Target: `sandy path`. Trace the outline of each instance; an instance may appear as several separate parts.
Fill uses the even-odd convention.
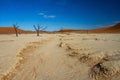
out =
[[[83,80],[86,78],[87,78],[86,72],[87,69],[85,65],[80,65],[78,61],[71,58],[69,58],[66,54],[68,53],[63,49],[58,47],[58,46],[60,43],[59,38],[55,38],[54,40],[44,47],[43,47],[42,51],[43,49],[42,53],[43,53],[41,56],[43,62],[42,63],[38,71],[37,70],[38,76],[37,75],[36,80],[79,80],[81,76],[81,78]],[[50,52],[49,52],[45,49],[49,49]],[[84,72],[83,69],[86,69]]]
[[[21,51],[21,56],[25,59],[20,61],[20,65],[16,66],[15,69],[8,74],[3,77],[3,80],[79,80],[79,79],[83,80],[87,80],[88,78],[88,69],[89,69],[85,64],[79,63],[80,62],[76,59],[73,59],[65,55],[68,53],[63,49],[59,47],[60,41],[60,37],[56,36],[57,37],[52,38],[54,37],[48,39],[41,42],[34,42],[30,44],[31,45]]]
[[[83,34],[51,34],[47,35],[42,35],[39,37],[37,37],[33,35],[24,35],[18,38],[17,38],[13,36],[1,36],[0,43],[1,44],[0,49],[1,47],[0,56],[0,64],[1,62],[0,68],[1,72],[0,76],[0,80],[120,80],[119,73],[120,75],[120,36],[116,34],[110,34],[112,35],[106,34],[107,35],[99,34],[101,35],[95,34],[87,34],[89,35]],[[8,53],[6,53],[6,48],[7,50]],[[15,45],[17,46],[15,48],[14,45]],[[12,43],[13,46],[11,46]]]

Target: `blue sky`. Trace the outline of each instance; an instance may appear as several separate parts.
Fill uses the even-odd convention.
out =
[[[17,22],[19,27],[26,30],[34,30],[33,25],[35,24],[39,24],[43,26],[48,26],[47,31],[51,31],[58,30],[63,28],[72,29],[89,29],[98,28],[115,24],[119,22],[120,22],[120,0],[0,0],[0,26],[2,27],[7,26],[11,26]]]

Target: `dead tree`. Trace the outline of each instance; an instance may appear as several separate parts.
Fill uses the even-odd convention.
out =
[[[38,37],[41,30],[42,31],[46,29],[47,27],[40,26],[39,23],[37,26],[33,25],[33,26],[36,31]]]
[[[13,25],[15,32],[17,38],[18,36],[18,27],[20,27],[16,25],[18,24],[13,24]]]

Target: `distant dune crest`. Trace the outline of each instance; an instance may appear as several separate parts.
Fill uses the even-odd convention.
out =
[[[14,34],[15,32],[14,28],[12,27],[0,27],[0,34]],[[18,29],[18,32],[19,34],[24,33],[33,33],[33,31],[27,31],[20,29]]]
[[[119,23],[117,24],[116,25],[107,27],[94,29],[90,30],[77,30],[67,29],[63,29],[58,32],[72,32],[85,33],[120,33],[120,23]]]
[[[90,30],[80,30],[66,29],[62,29],[58,31],[53,31],[57,33],[58,32],[70,32],[83,33],[120,33],[120,23],[116,24],[117,25],[107,27],[94,29]],[[15,33],[15,31],[13,27],[0,27],[0,34],[11,34]],[[18,33],[36,33],[33,31],[28,31],[20,29],[18,29]],[[45,31],[44,30],[44,32],[45,32]]]

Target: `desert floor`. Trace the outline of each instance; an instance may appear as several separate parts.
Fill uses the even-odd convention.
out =
[[[15,37],[15,35],[0,35],[0,80],[120,80],[120,34],[83,34],[68,33],[64,34],[42,34],[38,37],[34,34],[22,34],[18,36],[20,37]]]

